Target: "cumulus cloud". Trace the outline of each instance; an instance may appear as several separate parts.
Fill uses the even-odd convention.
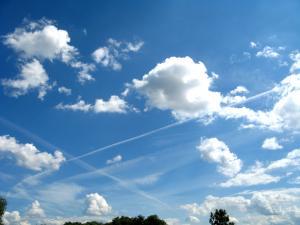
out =
[[[277,139],[276,137],[272,137],[270,138],[266,138],[263,143],[262,146],[263,149],[271,150],[275,150],[282,149],[283,147],[283,146],[279,144]]]
[[[221,97],[221,93],[211,91],[210,89],[214,78],[208,75],[205,65],[201,62],[195,62],[189,57],[179,58],[181,57],[170,57],[163,62],[157,65],[151,70],[143,76],[141,80],[135,79],[132,81],[131,88],[146,98],[147,104],[150,107],[154,107],[163,110],[170,110],[176,119],[197,118],[213,114],[220,109]]]
[[[297,100],[300,95],[300,74],[292,74],[283,79],[283,80],[270,91],[265,92],[268,93],[273,93],[278,99],[274,104],[271,110],[265,110],[267,111],[259,110],[255,111],[255,110],[244,107],[237,108],[235,107],[224,107],[219,111],[218,115],[226,119],[244,119],[248,122],[251,127],[256,127],[273,130],[275,131],[290,130],[296,131],[300,129],[300,104]]]
[[[44,217],[45,215],[44,211],[41,206],[39,202],[40,201],[34,200],[36,201],[32,202],[31,207],[28,209],[27,214],[30,217],[35,218]]]
[[[5,44],[13,49],[18,53],[20,53],[22,57],[29,58],[38,57],[36,58],[47,59],[52,60],[58,58],[65,62],[69,62],[77,53],[77,49],[69,44],[71,40],[67,31],[59,29],[53,25],[51,21],[46,20],[42,20],[37,22],[31,23],[24,27],[16,28],[14,32],[9,34],[5,36],[4,44]]]
[[[90,215],[94,215],[99,216],[104,215],[110,213],[112,208],[111,207],[107,202],[104,197],[100,195],[97,193],[93,193],[86,195],[86,199],[87,205],[86,213]]]
[[[29,22],[23,26],[15,29],[14,32],[8,34],[4,36],[4,44],[14,50],[22,60],[29,60],[38,59],[39,61],[48,60],[51,62],[54,60],[58,60],[79,71],[78,74],[78,80],[82,83],[94,79],[90,73],[95,70],[95,66],[92,64],[87,64],[82,62],[78,59],[79,53],[78,49],[71,45],[70,46],[71,39],[68,32],[66,30],[60,29],[55,25],[53,21],[42,19],[43,20]]]
[[[122,156],[120,155],[118,155],[114,157],[113,158],[106,161],[106,164],[112,164],[122,161]]]
[[[30,223],[26,220],[21,217],[19,212],[18,211],[14,211],[10,212],[6,211],[3,216],[3,219],[4,225],[30,225]]]
[[[264,165],[260,162],[256,162],[256,164],[244,172],[239,173],[235,176],[224,182],[219,185],[223,187],[243,186],[264,185],[262,184],[276,183],[282,179],[282,177],[278,176],[271,175],[270,173],[277,170],[282,170],[286,169],[297,168],[300,164],[300,149],[295,149],[290,151],[286,156],[278,160],[271,161],[266,165]]]
[[[100,47],[95,50],[92,54],[92,57],[95,62],[103,66],[103,67],[107,67],[117,71],[122,69],[122,64],[118,61],[123,60],[129,58],[128,53],[133,52],[137,52],[141,49],[144,44],[142,41],[134,42],[126,42],[118,41],[114,39],[110,38],[107,42],[107,46]]]
[[[68,96],[72,94],[72,90],[69,88],[62,86],[58,88],[58,92],[62,94],[64,94]]]
[[[48,83],[49,79],[48,75],[42,65],[37,59],[33,59],[33,60],[21,66],[21,70],[19,75],[18,75],[16,79],[2,79],[2,84],[12,96],[16,97],[27,94],[29,91],[36,90],[38,91],[38,98],[43,99],[46,94],[47,90],[51,89],[52,88],[50,84]]]
[[[292,224],[294,225],[298,224],[299,218],[299,207],[300,189],[296,188],[289,188],[291,189],[277,190],[270,190],[250,192],[245,195],[240,195],[220,197],[209,195],[205,199],[201,204],[193,203],[182,205],[181,208],[187,211],[188,215],[204,216],[208,216],[211,211],[218,208],[225,208],[242,224],[252,224],[252,223],[265,225],[270,224],[279,224],[274,221],[280,221],[280,224]]]
[[[273,48],[269,46],[265,46],[262,50],[257,52],[256,55],[257,57],[272,58],[278,58],[280,55],[275,48]]]
[[[89,104],[84,101],[85,100],[80,100],[77,102],[73,104],[67,104],[59,103],[56,107],[56,109],[65,110],[78,111],[100,113],[126,113],[129,108],[126,101],[117,96],[113,95],[108,99],[110,100],[106,101],[102,99],[96,99],[94,104]]]
[[[227,176],[233,176],[239,172],[241,170],[242,166],[242,161],[233,153],[230,150],[226,144],[216,138],[210,138],[208,139],[203,139],[198,147],[197,147],[200,153],[202,158],[210,162],[214,162],[218,164],[217,171]]]
[[[5,156],[12,157],[16,160],[17,165],[31,170],[40,171],[45,169],[50,170],[58,170],[65,159],[63,155],[60,151],[55,151],[53,155],[49,153],[40,151],[32,144],[27,143],[25,144],[18,143],[16,139],[7,135],[8,136],[0,136],[0,153]]]

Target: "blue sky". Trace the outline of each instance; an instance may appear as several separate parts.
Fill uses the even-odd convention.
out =
[[[8,208],[3,220],[7,225],[44,223],[49,224],[61,224],[65,221],[107,220],[120,215],[157,214],[171,225],[190,224],[207,224],[210,211],[216,208],[225,208],[237,224],[298,224],[300,220],[300,177],[299,173],[300,159],[299,140],[300,122],[300,64],[299,15],[300,3],[296,1],[266,1],[238,1],[49,1],[1,1],[0,6],[0,63],[1,67],[0,106],[0,194],[8,199]]]

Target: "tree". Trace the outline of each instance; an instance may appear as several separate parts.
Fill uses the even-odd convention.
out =
[[[7,203],[5,199],[0,196],[0,225],[3,225],[4,224],[2,218],[4,214],[6,207]]]
[[[211,212],[209,222],[212,225],[234,225],[234,222],[230,222],[229,215],[228,216],[226,210],[222,209],[217,209],[213,212]]]

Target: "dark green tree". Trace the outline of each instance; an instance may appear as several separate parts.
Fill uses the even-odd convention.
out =
[[[217,209],[213,212],[211,212],[209,222],[212,225],[234,225],[234,222],[230,222],[229,215],[228,216],[226,210],[222,209]]]
[[[4,214],[6,207],[7,203],[5,199],[0,196],[0,225],[3,225],[3,221],[2,218]]]

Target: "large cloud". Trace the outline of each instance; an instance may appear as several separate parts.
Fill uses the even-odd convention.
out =
[[[141,80],[134,79],[131,88],[135,90],[140,94],[146,98],[148,106],[157,108],[163,110],[171,110],[172,114],[178,119],[195,118],[212,114],[220,109],[221,95],[219,92],[214,92],[210,90],[212,84],[213,78],[208,75],[205,65],[201,62],[195,62],[189,57],[179,58],[181,57],[170,57],[163,62],[156,65],[153,69],[143,76]]]
[[[36,148],[33,144],[28,144],[30,143],[24,144],[18,143],[14,137],[6,136],[0,136],[0,154],[9,156],[13,157],[16,161],[17,165],[24,167],[31,170],[40,171],[44,169],[57,170],[59,169],[61,165],[65,160],[63,154],[59,151],[55,151],[53,155],[46,152],[42,152]]]
[[[198,147],[197,147],[201,154],[202,158],[211,162],[214,162],[218,164],[218,171],[223,174],[227,176],[233,176],[239,172],[241,170],[242,166],[242,161],[233,153],[230,150],[226,144],[216,138],[210,138],[208,139],[203,139]]]

